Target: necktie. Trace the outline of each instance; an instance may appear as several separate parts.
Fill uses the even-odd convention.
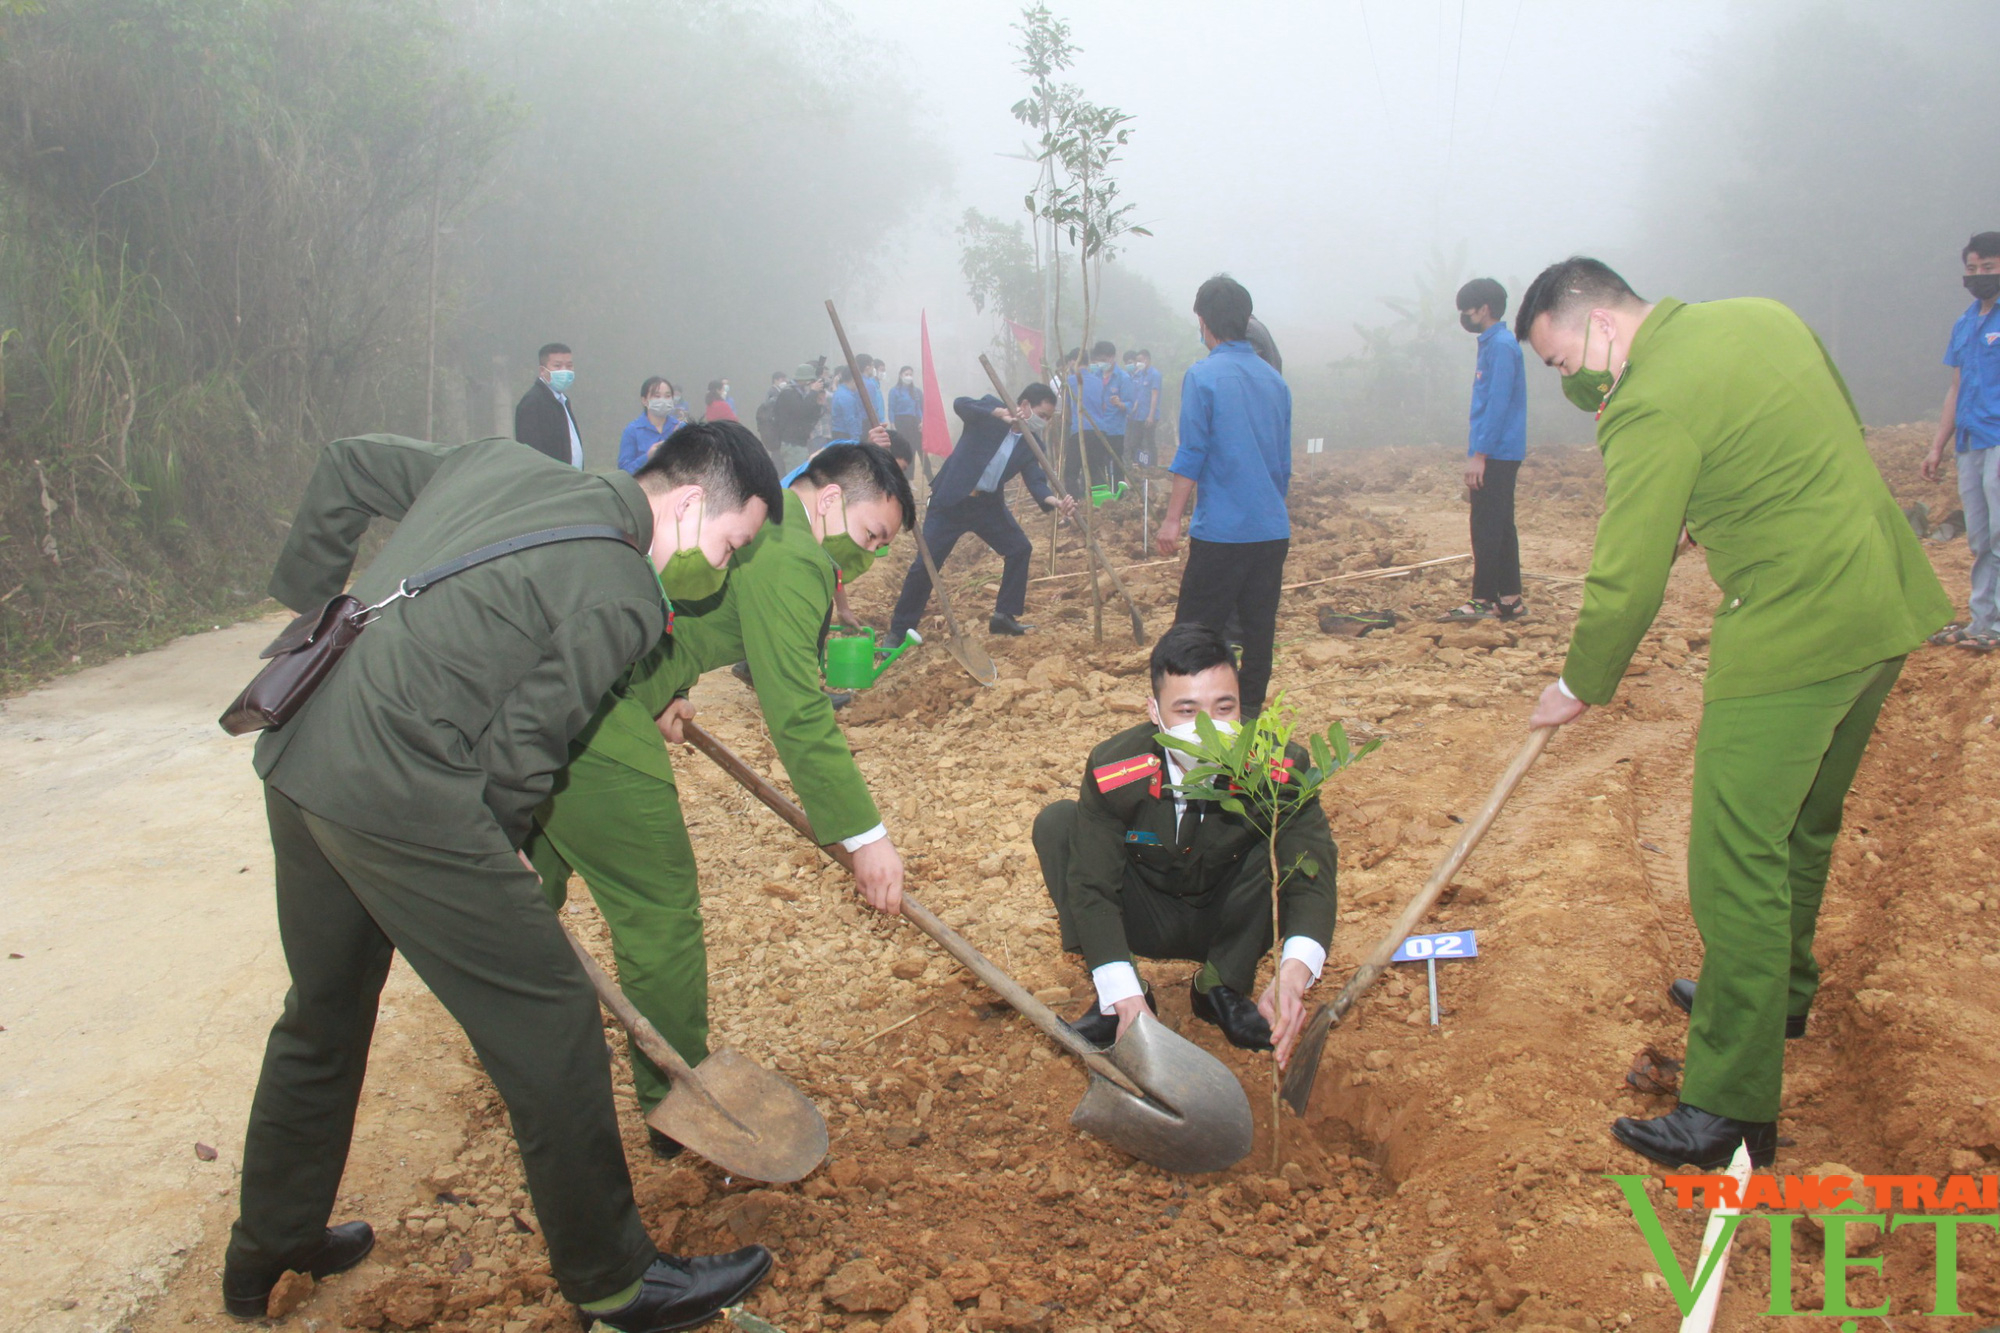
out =
[[[1179,821],[1177,835],[1177,848],[1184,852],[1191,849],[1195,840],[1201,819],[1201,803],[1194,800],[1187,800]]]

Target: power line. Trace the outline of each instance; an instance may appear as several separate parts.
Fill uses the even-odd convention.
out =
[[[1489,119],[1497,108],[1498,102],[1506,85],[1506,78],[1522,8],[1522,0],[1516,0],[1516,5],[1509,29],[1509,34],[1500,65],[1500,74],[1496,83],[1494,97],[1488,113]]]
[[[1367,0],[1357,0],[1357,7],[1359,11],[1364,31],[1364,36],[1371,66],[1378,89],[1378,94],[1385,124],[1389,123],[1389,113],[1385,87],[1373,45],[1371,28],[1368,20]]]

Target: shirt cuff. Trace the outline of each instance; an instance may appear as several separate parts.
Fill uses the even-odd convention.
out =
[[[1296,959],[1307,966],[1315,983],[1320,979],[1327,955],[1326,949],[1310,938],[1301,936],[1291,936],[1286,938],[1282,952],[1280,966],[1285,961]]]
[[[1573,692],[1564,679],[1559,676],[1556,684],[1558,689],[1563,696],[1571,700],[1578,700],[1578,696]]]
[[[856,852],[865,846],[888,837],[885,826],[879,823],[872,828],[854,836],[840,840],[842,847],[849,853]]]
[[[1111,1014],[1117,1001],[1143,996],[1143,986],[1133,964],[1127,961],[1119,961],[1100,966],[1092,970],[1092,978],[1097,994],[1100,1014]]]

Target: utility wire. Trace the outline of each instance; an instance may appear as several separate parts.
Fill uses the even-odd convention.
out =
[[[1522,9],[1522,0],[1516,0],[1516,5],[1500,67],[1500,74],[1496,83],[1494,96],[1488,113],[1489,119],[1497,109],[1498,102],[1506,86],[1506,78]]]
[[[1381,107],[1385,124],[1389,123],[1389,111],[1385,88],[1372,39],[1372,31],[1368,20],[1367,0],[1356,0],[1362,23],[1365,41],[1378,92]]]

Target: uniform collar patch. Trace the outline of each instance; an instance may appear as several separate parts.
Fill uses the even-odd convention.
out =
[[[1148,753],[1098,767],[1091,772],[1100,792],[1107,792],[1139,780],[1151,777],[1160,770],[1161,762],[1159,755]]]

